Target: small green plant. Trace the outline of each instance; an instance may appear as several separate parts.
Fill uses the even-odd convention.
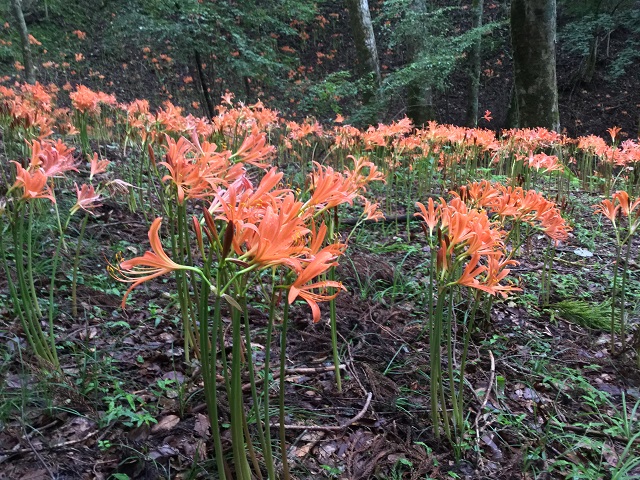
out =
[[[158,421],[144,408],[146,404],[140,397],[134,394],[126,392],[121,389],[121,382],[115,384],[115,390],[112,395],[104,396],[107,403],[107,410],[101,420],[101,425],[106,426],[116,421],[130,427],[138,427],[144,424],[149,425]]]

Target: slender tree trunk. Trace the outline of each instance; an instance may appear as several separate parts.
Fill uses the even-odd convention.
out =
[[[423,126],[427,121],[436,119],[434,101],[433,99],[434,95],[433,89],[430,83],[424,81],[422,77],[411,82],[407,88],[407,115],[416,126]],[[418,12],[426,17],[427,5],[425,0],[414,0],[411,6],[412,9]],[[414,45],[407,45],[408,56],[409,62],[415,62],[417,57],[421,53],[417,51]],[[427,35],[426,28],[423,35]]]
[[[593,79],[595,73],[600,40],[599,34],[594,34],[590,45],[589,52],[586,58],[582,67],[580,76],[582,81],[586,83],[590,83]]]
[[[555,46],[556,38],[556,0],[511,0],[511,32],[514,66],[515,95],[517,99],[519,127],[543,127],[557,131],[560,127],[559,120]]]
[[[481,65],[481,44],[482,38],[478,36],[471,49],[469,60],[469,68],[468,100],[465,125],[472,128],[477,126],[478,120],[479,89],[480,85]],[[483,0],[473,0],[472,7],[472,28],[477,29],[481,27],[483,23],[482,19],[483,15]]]
[[[381,79],[380,66],[374,32],[369,9],[368,0],[346,0],[347,7],[349,12],[351,28],[354,38],[358,60],[357,69],[360,75],[365,75],[373,73],[375,83],[377,89],[381,84]]]
[[[25,70],[26,81],[31,84],[35,84],[36,78],[35,70],[29,41],[29,35],[24,17],[20,0],[11,0],[13,10],[21,40],[23,54],[23,58]]]
[[[416,126],[421,126],[431,120],[435,120],[435,108],[433,100],[433,90],[431,86],[425,86],[420,82],[415,81],[408,86],[407,95],[407,115]]]
[[[213,119],[215,115],[215,112],[212,100],[209,91],[208,85],[203,71],[201,57],[199,51],[196,49],[194,49],[194,53],[198,75],[207,110],[210,119]]]
[[[504,127],[510,129],[517,128],[519,124],[518,113],[518,109],[517,100],[515,92],[515,87],[513,84],[510,89],[509,98],[509,104],[505,121],[504,122]]]

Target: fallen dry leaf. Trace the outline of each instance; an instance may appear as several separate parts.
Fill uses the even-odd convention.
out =
[[[154,425],[151,429],[151,433],[155,434],[161,432],[167,431],[171,429],[177,425],[180,421],[180,417],[176,415],[167,415],[159,420],[157,424]]]

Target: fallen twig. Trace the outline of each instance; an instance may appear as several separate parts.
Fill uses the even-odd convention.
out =
[[[611,440],[625,444],[626,444],[630,441],[635,444],[640,444],[640,437],[633,439],[632,437],[631,439],[620,436],[614,435],[609,434],[602,431],[594,430],[583,427],[562,423],[552,418],[550,424],[555,427],[581,434],[587,436],[610,439]]]
[[[367,395],[364,406],[357,415],[347,421],[335,426],[302,425],[289,425],[285,424],[283,428],[290,430],[324,431],[342,431],[362,418],[368,409],[372,399],[373,394],[370,391]],[[273,423],[270,427],[279,427],[279,423]]]
[[[55,449],[73,445],[83,442],[93,437],[101,431],[98,429],[83,437],[78,439],[52,444],[43,444],[41,448],[35,449],[36,447],[13,450],[0,450],[0,456],[8,456],[17,454],[34,453],[39,456],[37,452],[47,450]],[[26,437],[27,440],[31,446],[30,440]],[[105,432],[109,430],[112,427],[108,427]],[[100,436],[103,437],[104,435]]]

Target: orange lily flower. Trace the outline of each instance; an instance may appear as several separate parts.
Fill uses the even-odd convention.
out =
[[[314,323],[317,323],[320,319],[320,310],[317,302],[329,301],[336,297],[340,290],[346,290],[342,283],[335,281],[324,281],[308,284],[307,283],[333,266],[338,265],[335,261],[335,255],[325,247],[325,249],[321,250],[298,275],[298,276],[290,288],[288,296],[288,301],[290,305],[299,297],[307,302],[311,309]],[[328,288],[336,288],[338,291],[330,295],[312,292],[313,289],[325,289]]]
[[[414,214],[414,216],[418,216],[422,218],[428,227],[431,236],[433,232],[440,219],[441,213],[441,205],[435,206],[433,199],[429,197],[428,204],[428,209],[421,203],[417,201],[416,205],[420,210],[420,212]]]
[[[379,220],[384,220],[386,215],[381,211],[378,203],[372,203],[366,199],[364,201],[365,203],[363,215],[364,214],[366,220],[372,220],[376,222]]]
[[[265,169],[269,167],[270,163],[262,163],[262,160],[265,160],[275,152],[275,147],[271,145],[266,145],[266,135],[262,132],[260,133],[253,133],[244,139],[243,143],[237,151],[232,157],[237,157],[242,161],[253,165],[259,168]]]
[[[31,144],[32,154],[29,169],[34,170],[39,167],[47,177],[52,177],[62,174],[67,171],[71,170],[78,171],[73,158],[73,153],[74,149],[68,147],[59,140],[55,143],[48,141],[41,142],[35,141]]]
[[[504,267],[510,265],[518,265],[518,262],[514,260],[506,260],[504,256],[494,255],[487,256],[488,264],[487,275],[485,280],[483,289],[492,295],[496,295],[499,294],[506,298],[508,292],[513,291],[520,291],[523,289],[510,285],[500,285],[499,282],[503,280],[510,272],[510,269]]]
[[[640,204],[640,198],[634,202],[630,204],[630,199],[628,193],[625,191],[619,191],[612,195],[614,199],[618,200],[622,212],[625,216],[629,217]]]
[[[343,203],[347,203],[352,204],[357,195],[358,186],[343,175],[335,171],[330,167],[324,167],[314,161],[315,168],[310,177],[312,193],[310,198],[303,207],[303,211],[312,206],[318,207],[320,211],[337,206]]]
[[[461,276],[455,283],[461,285],[473,288],[482,289],[482,286],[480,282],[476,277],[488,270],[487,267],[483,265],[479,265],[480,255],[476,253],[471,258],[466,265],[464,270]]]
[[[95,175],[106,172],[108,166],[111,162],[107,160],[99,160],[97,152],[96,154],[95,152],[91,161],[90,172],[90,181]]]
[[[619,203],[615,205],[610,199],[605,199],[599,204],[594,206],[594,213],[600,213],[604,215],[611,221],[615,229],[616,223],[616,218],[617,214],[621,207]]]
[[[248,223],[243,224],[239,239],[234,242],[235,246],[246,244],[249,249],[244,253],[236,251],[240,255],[240,260],[245,260],[250,264],[257,264],[262,268],[285,264],[293,268],[300,268],[300,263],[295,257],[301,254],[304,250],[304,244],[300,241],[309,231],[304,225],[302,220],[298,217],[286,218],[281,212],[276,213],[272,207],[268,206],[258,226]]]
[[[116,267],[109,265],[108,269],[112,276],[117,280],[126,283],[131,283],[122,300],[122,308],[125,308],[125,302],[130,292],[139,285],[147,281],[175,270],[191,270],[194,268],[178,264],[171,260],[163,249],[159,235],[159,231],[163,217],[159,217],[154,220],[149,230],[148,235],[151,247],[151,251],[146,251],[143,256],[123,261]]]
[[[54,204],[56,201],[50,186],[48,184],[48,177],[41,169],[31,172],[25,169],[16,161],[12,162],[16,165],[16,180],[11,189],[18,188],[23,188],[24,192],[21,198],[25,200],[40,198],[49,198]]]
[[[102,205],[97,203],[100,199],[100,195],[96,193],[94,187],[90,185],[83,184],[81,188],[78,187],[77,183],[74,183],[77,193],[77,201],[75,205],[69,210],[72,215],[80,209],[82,209],[89,213],[93,215],[92,209]]]

